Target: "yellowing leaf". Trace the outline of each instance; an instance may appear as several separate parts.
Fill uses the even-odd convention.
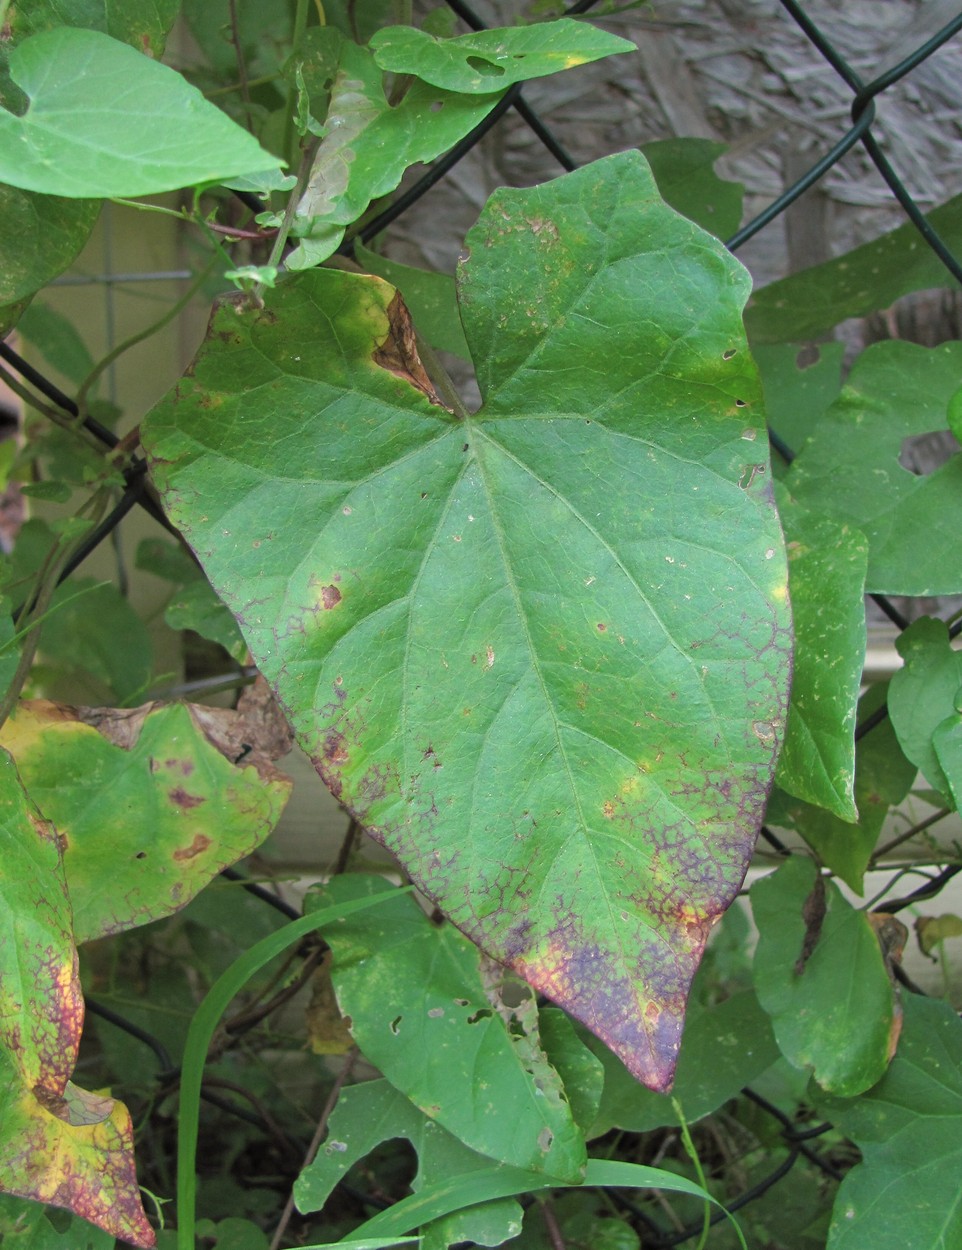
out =
[[[108,1096],[86,1092],[71,1084],[83,1022],[83,1010],[59,840],[52,826],[41,820],[22,790],[10,755],[0,751],[0,912],[3,924],[0,957],[0,1191],[66,1208],[137,1247],[152,1247],[155,1237],[142,1208],[134,1168],[130,1117],[125,1107]]]

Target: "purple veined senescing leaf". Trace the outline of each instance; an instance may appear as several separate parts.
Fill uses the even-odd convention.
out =
[[[190,373],[147,419],[143,434],[166,505],[229,607],[321,776],[462,931],[601,1036],[640,1079],[660,1090],[671,1084],[688,991],[710,929],[740,888],[764,809],[786,711],[791,639],[783,542],[772,500],[760,389],[740,321],[750,279],[717,241],[665,206],[641,155],[624,152],[535,189],[496,192],[471,234],[460,276],[461,313],[485,402],[478,414],[457,416],[443,406],[419,363],[401,297],[380,279],[322,270],[301,274],[266,295],[263,309],[222,304]]]

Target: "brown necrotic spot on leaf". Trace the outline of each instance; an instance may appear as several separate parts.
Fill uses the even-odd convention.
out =
[[[342,600],[342,596],[337,587],[332,584],[321,587],[321,605],[324,610],[330,610],[339,604]]]
[[[168,792],[172,803],[184,810],[188,810],[202,805],[205,801],[204,797],[190,794],[181,787],[177,787]]]
[[[806,927],[802,949],[794,967],[795,976],[801,975],[818,942],[827,910],[824,878],[819,874],[816,878],[811,892],[806,899],[802,912]]]
[[[389,327],[387,336],[371,355],[374,363],[396,376],[409,383],[424,394],[433,405],[444,406],[421,362],[418,355],[414,331],[410,316],[400,294],[396,292],[386,311]]]
[[[192,859],[201,854],[210,846],[210,839],[204,835],[197,833],[189,847],[178,848],[173,854],[174,860],[180,862],[187,860]]]

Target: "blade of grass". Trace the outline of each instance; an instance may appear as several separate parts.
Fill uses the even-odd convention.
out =
[[[236,960],[218,979],[210,989],[194,1015],[188,1032],[181,1075],[177,1161],[177,1250],[195,1250],[196,1194],[196,1160],[200,1099],[204,1067],[209,1046],[218,1023],[228,1005],[249,979],[273,958],[312,932],[356,912],[372,907],[398,894],[393,888],[381,894],[330,907],[300,918],[260,941]]]

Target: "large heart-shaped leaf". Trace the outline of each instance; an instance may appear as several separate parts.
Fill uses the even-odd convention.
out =
[[[168,507],[228,605],[323,777],[465,933],[587,1024],[646,1082],[663,1089],[671,1080],[689,985],[711,926],[738,891],[754,842],[785,717],[789,643],[785,560],[770,490],[758,380],[739,319],[749,278],[718,242],[663,205],[643,157],[625,152],[534,190],[497,192],[468,240],[473,254],[460,271],[462,315],[485,402],[474,417],[445,410],[418,362],[401,298],[381,280],[331,271],[308,272],[267,295],[263,310],[223,305],[189,377],[148,418],[143,435]]]

